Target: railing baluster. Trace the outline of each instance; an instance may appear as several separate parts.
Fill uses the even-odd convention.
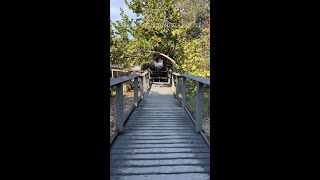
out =
[[[136,78],[138,77],[134,78],[134,106],[137,107],[138,105],[138,78]]]
[[[147,75],[144,75],[144,92],[148,91],[147,90]]]
[[[176,97],[178,100],[179,95],[178,97],[179,93],[179,83],[178,76],[176,76],[176,84],[175,82],[176,86]]]
[[[185,107],[186,105],[186,79],[183,75],[182,80],[182,107]]]
[[[175,89],[174,85],[175,87],[174,76],[172,73],[171,77],[172,81],[172,91],[176,90]]]
[[[198,82],[197,92],[197,96],[196,111],[196,133],[200,133],[202,130],[202,125],[204,109],[204,84],[200,82]]]
[[[143,88],[143,77],[140,77],[140,87],[141,99],[145,98],[144,97],[143,92],[144,91]]]
[[[121,83],[116,85],[116,100],[115,98],[116,102],[116,126],[118,130],[119,133],[123,133],[123,83]]]
[[[151,79],[150,75],[151,77],[149,70],[148,72],[148,90],[150,87],[150,77]]]

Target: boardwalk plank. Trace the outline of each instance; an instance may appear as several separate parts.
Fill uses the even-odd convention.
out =
[[[171,87],[162,88],[158,87],[151,87],[151,94],[146,94],[144,99],[140,103],[137,109],[131,114],[124,127],[125,131],[116,138],[110,150],[110,178],[120,180],[132,180],[137,179],[141,180],[152,179],[156,180],[159,179],[171,180],[181,179],[185,180],[192,179],[210,179],[210,149],[200,134],[195,133],[195,126],[191,119],[180,103],[171,92]]]
[[[157,166],[156,168],[154,167],[111,167],[111,175],[118,175],[123,174],[128,175],[128,174],[132,175],[137,174],[141,175],[142,174],[158,174],[185,173],[209,173],[210,169],[210,166],[208,165],[200,165],[196,166]]]
[[[122,144],[116,143],[113,145],[113,149],[123,149],[140,148],[205,148],[209,146],[205,143],[195,144]]]
[[[146,149],[113,149],[112,148],[111,153],[116,154],[148,154],[155,153],[153,154],[160,153],[184,153],[188,152],[193,153],[193,152],[200,153],[204,153],[209,152],[209,148],[148,148]]]
[[[119,160],[110,162],[110,166],[115,167],[125,167],[136,166],[140,167],[149,166],[157,166],[176,165],[209,165],[210,163],[210,159],[174,159],[170,160]]]
[[[210,178],[210,177],[208,173],[186,173],[184,174],[166,174],[148,175],[133,175],[111,176],[111,180],[151,180],[149,179],[156,180],[209,180]]]
[[[210,153],[171,153],[165,154],[161,153],[159,154],[113,154],[110,157],[111,160],[122,159],[180,159],[184,158],[189,159],[191,158],[196,159],[206,159],[210,158]]]

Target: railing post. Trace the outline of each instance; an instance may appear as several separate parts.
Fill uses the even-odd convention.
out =
[[[144,97],[144,95],[143,92],[144,94],[144,90],[143,86],[144,88],[143,83],[143,76],[141,76],[140,79],[140,87],[141,99],[145,98]]]
[[[186,77],[183,76],[182,79],[182,107],[185,107],[186,105]]]
[[[176,84],[175,82],[176,86],[175,85],[176,88],[176,97],[178,100],[179,94],[179,83],[178,76],[176,76]]]
[[[134,78],[134,106],[137,107],[138,105],[138,77]]]
[[[200,133],[202,130],[202,125],[204,109],[204,87],[203,83],[199,82],[198,83],[197,91],[197,95],[196,112],[196,133]]]
[[[115,98],[116,102],[116,126],[118,130],[119,133],[123,133],[123,84],[121,83],[116,85],[116,100]]]
[[[150,88],[150,77],[151,79],[150,71],[148,71],[148,88]]]
[[[144,77],[144,92],[148,91],[147,90],[147,74],[145,74]]]
[[[171,77],[172,81],[172,85],[171,88],[172,86],[172,91],[174,91],[175,90],[174,85],[175,87],[174,76],[172,73]]]

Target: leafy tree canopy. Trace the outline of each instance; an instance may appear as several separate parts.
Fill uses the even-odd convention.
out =
[[[165,67],[179,73],[186,73],[198,76],[210,77],[210,0],[131,0],[131,1],[125,0],[126,5],[137,14],[139,18],[135,20],[130,19],[121,8],[121,20],[114,22],[110,22],[110,60],[113,65],[127,69],[135,65],[142,65],[145,67],[151,67],[149,62],[158,62],[162,60]],[[131,40],[128,34],[131,34],[133,38]]]

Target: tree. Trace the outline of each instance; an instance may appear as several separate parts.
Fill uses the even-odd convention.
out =
[[[111,48],[112,63],[118,64],[122,63],[126,66],[141,64],[143,62],[156,62],[163,60],[165,66],[177,72],[201,76],[210,77],[210,25],[210,8],[208,0],[166,0],[162,1],[154,0],[134,0],[130,1],[125,0],[128,7],[140,17],[136,21],[130,20],[121,9],[122,20],[111,24],[117,30],[112,32],[111,39],[112,43]],[[132,34],[133,38],[131,41],[128,37],[128,33]]]

